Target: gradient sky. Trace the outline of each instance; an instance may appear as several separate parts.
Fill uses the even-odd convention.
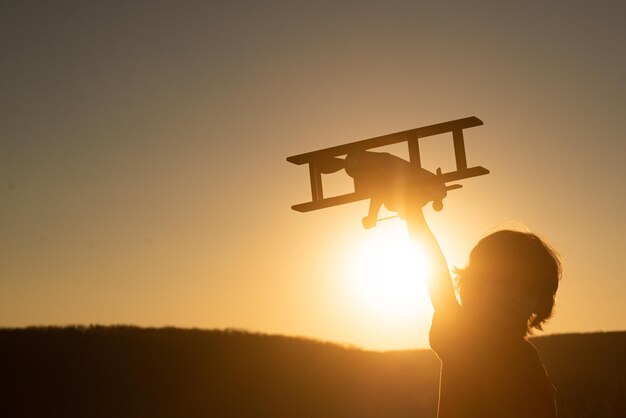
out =
[[[366,201],[301,215],[289,208],[310,198],[307,169],[285,162],[287,156],[380,135],[474,115],[486,124],[466,131],[468,163],[489,168],[491,175],[463,181],[465,188],[448,196],[444,212],[425,211],[451,265],[462,266],[472,246],[495,226],[521,222],[547,238],[561,253],[566,263],[554,318],[545,329],[549,333],[626,329],[625,225],[626,87],[626,7],[623,2],[481,2],[480,6],[462,2],[173,2],[2,1],[0,9],[0,327],[51,324],[136,324],[144,326],[231,327],[333,340],[375,349],[427,346],[428,307],[420,317],[395,325],[357,307],[342,285],[345,263],[359,245],[381,233],[363,230],[359,221],[367,209]],[[425,167],[445,166],[453,160],[442,141],[434,141],[424,157]],[[328,179],[329,190],[341,190],[341,179]]]

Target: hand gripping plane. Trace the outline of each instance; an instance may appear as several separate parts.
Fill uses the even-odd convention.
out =
[[[295,205],[291,208],[302,213],[366,199],[371,199],[368,214],[362,221],[364,227],[368,229],[374,227],[379,220],[378,215],[383,204],[391,212],[398,212],[401,217],[406,210],[418,204],[422,205],[431,201],[434,210],[439,211],[443,208],[443,201],[448,191],[461,188],[458,184],[447,185],[446,183],[487,174],[489,170],[481,166],[467,167],[463,130],[484,124],[478,117],[469,117],[368,139],[298,155],[288,157],[287,161],[298,165],[309,164],[309,170],[312,198],[310,202]],[[433,173],[421,167],[419,138],[452,132],[456,166],[456,170],[444,173],[439,168]],[[354,181],[354,191],[338,196],[324,197],[321,175],[333,173],[343,169]],[[409,161],[388,153],[367,151],[371,149],[403,142],[408,144]]]

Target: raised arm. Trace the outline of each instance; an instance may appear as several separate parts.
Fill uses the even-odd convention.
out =
[[[405,215],[408,229],[412,242],[420,247],[429,262],[430,268],[427,274],[426,280],[431,302],[436,312],[443,311],[453,308],[458,308],[458,303],[456,299],[449,269],[445,258],[435,237],[426,222],[421,208],[418,208]]]

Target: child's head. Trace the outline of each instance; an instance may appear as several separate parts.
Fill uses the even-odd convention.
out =
[[[561,261],[556,251],[536,235],[531,233],[508,230],[502,230],[484,237],[471,251],[468,265],[463,269],[457,269],[460,298],[464,309],[489,322],[494,322],[511,329],[516,329],[525,334],[535,328],[541,330],[543,324],[552,314],[556,292],[561,275]]]

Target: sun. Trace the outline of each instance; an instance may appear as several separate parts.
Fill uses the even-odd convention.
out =
[[[410,240],[404,221],[394,220],[380,225],[373,229],[365,232],[360,241],[355,247],[349,260],[346,274],[348,290],[360,308],[380,319],[399,321],[413,320],[423,315],[430,307],[424,277],[430,267],[419,248]]]

